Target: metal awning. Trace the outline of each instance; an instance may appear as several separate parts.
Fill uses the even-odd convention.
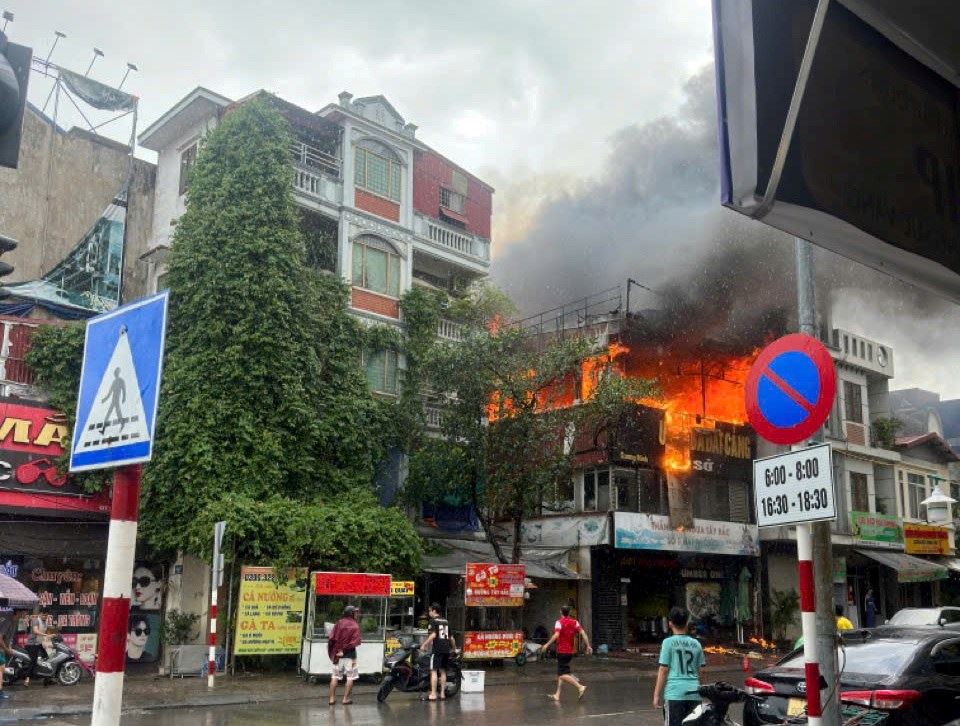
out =
[[[956,575],[960,575],[960,559],[948,557],[940,557],[937,561],[944,566],[951,572]]]
[[[457,539],[430,539],[429,544],[443,553],[423,557],[422,571],[432,573],[464,576],[467,562],[497,562],[492,546],[486,542]],[[526,567],[526,576],[535,579],[580,580],[581,576],[561,563],[566,559],[570,548],[522,548],[520,564]]]
[[[903,583],[910,583],[934,581],[948,578],[948,570],[946,566],[936,562],[897,552],[861,549],[856,549],[858,553],[874,560],[896,571],[898,582]]]

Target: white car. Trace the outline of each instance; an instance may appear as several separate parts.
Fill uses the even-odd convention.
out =
[[[914,627],[923,626],[948,626],[952,628],[956,627],[960,628],[960,607],[936,607],[932,608],[905,608],[898,611],[886,622],[886,626]]]

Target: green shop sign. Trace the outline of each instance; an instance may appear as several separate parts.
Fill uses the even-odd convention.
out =
[[[860,541],[891,547],[896,547],[902,545],[902,524],[900,519],[892,516],[874,513],[852,511],[851,515],[852,533],[854,538]]]

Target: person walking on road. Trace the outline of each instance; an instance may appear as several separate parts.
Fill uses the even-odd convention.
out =
[[[578,621],[570,616],[570,606],[565,605],[561,607],[561,616],[556,622],[553,634],[541,649],[546,652],[552,644],[556,641],[557,661],[557,688],[553,694],[548,694],[555,702],[560,700],[562,684],[565,682],[575,687],[578,693],[578,699],[582,699],[587,687],[580,682],[578,678],[571,673],[571,662],[576,652],[576,635],[580,634],[585,644],[586,652],[589,656],[593,651],[588,638],[585,632]]]
[[[433,602],[428,609],[429,619],[428,627],[429,635],[420,648],[424,652],[429,646],[433,646],[430,658],[430,693],[427,701],[446,700],[446,693],[447,669],[451,654],[456,652],[456,643],[450,632],[448,621],[442,617],[439,604]]]
[[[685,717],[691,713],[701,700],[697,690],[700,684],[699,674],[706,661],[701,643],[688,635],[689,614],[684,608],[674,607],[668,613],[668,621],[673,635],[666,638],[662,643],[659,660],[659,666],[653,698],[654,708],[664,708],[665,726],[679,726]]]
[[[348,605],[330,633],[327,649],[329,658],[333,664],[329,689],[329,705],[334,705],[336,701],[336,691],[338,684],[341,680],[345,681],[345,685],[342,702],[345,706],[352,703],[350,696],[355,681],[358,677],[357,658],[357,648],[361,643],[361,634],[357,619],[358,609],[354,606]]]

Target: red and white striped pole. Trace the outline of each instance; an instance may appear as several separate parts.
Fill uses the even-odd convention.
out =
[[[822,713],[816,619],[814,567],[813,561],[812,524],[797,524],[798,573],[799,577],[802,631],[804,648],[807,712],[807,723],[811,726],[822,726]]]
[[[211,570],[211,594],[209,620],[209,636],[208,643],[209,647],[208,664],[208,688],[214,688],[216,668],[217,613],[218,589],[222,582],[222,565],[221,544],[226,525],[224,521],[215,523],[213,556]]]
[[[141,468],[139,464],[115,469],[101,610],[91,726],[117,726],[120,721],[126,650],[125,651],[136,543]]]

